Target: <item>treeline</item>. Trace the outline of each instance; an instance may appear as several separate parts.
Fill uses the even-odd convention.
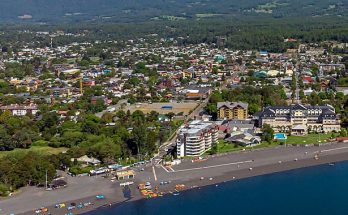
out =
[[[59,168],[59,160],[52,156],[37,154],[39,153],[28,152],[30,153],[18,153],[6,156],[0,158],[0,196],[6,196],[10,193],[21,187],[29,185],[45,185],[46,177],[46,172],[48,181],[52,180],[56,173],[56,169]]]
[[[153,111],[147,115],[138,110],[132,113],[128,112],[120,111],[115,114],[109,113],[105,113],[101,119],[92,114],[81,113],[77,115],[74,111],[69,112],[67,118],[62,120],[58,114],[54,111],[50,111],[42,112],[40,119],[30,115],[21,117],[13,116],[7,111],[0,114],[0,151],[10,151],[18,148],[27,149],[33,147],[47,147],[48,152],[50,149],[48,146],[56,148],[61,147],[67,148],[67,152],[56,155],[49,155],[49,152],[40,154],[34,150],[24,150],[11,152],[8,154],[1,154],[0,159],[0,196],[5,195],[23,186],[43,184],[45,180],[46,170],[48,174],[48,181],[51,181],[55,174],[56,169],[65,170],[70,167],[72,172],[80,173],[86,171],[79,169],[81,166],[71,160],[86,155],[99,159],[104,164],[150,159],[157,150],[158,146],[168,139],[181,123],[181,121],[158,122],[159,113]],[[168,114],[168,118],[172,119],[173,114]]]
[[[194,19],[205,18],[205,16],[197,16],[197,14],[214,14],[222,16],[233,16],[250,15],[262,17],[273,17],[277,18],[288,17],[300,17],[330,15],[345,15],[348,7],[339,0],[318,0],[314,1],[310,0],[283,0],[279,1],[263,0],[205,0],[201,1],[181,0],[172,1],[168,0],[145,0],[141,1],[135,0],[101,0],[97,1],[83,0],[62,0],[58,1],[50,0],[37,0],[33,2],[28,2],[24,0],[17,0],[15,1],[4,1],[0,2],[0,6],[2,10],[0,17],[1,22],[6,21],[18,22],[19,20],[17,16],[23,14],[32,14],[31,19],[27,19],[26,22],[71,23],[96,22],[139,22],[162,16],[175,16],[187,19]]]
[[[51,26],[40,26],[30,25],[25,27],[34,31],[53,30],[62,30],[73,33],[83,33],[85,37],[78,37],[64,36],[56,37],[54,41],[55,46],[67,44],[73,42],[83,42],[88,41],[93,42],[96,40],[106,41],[113,40],[124,40],[142,38],[155,33],[164,38],[174,38],[178,40],[179,45],[203,43],[216,43],[218,37],[222,37],[226,38],[224,46],[229,48],[246,50],[265,50],[273,52],[282,52],[289,48],[297,47],[297,43],[285,43],[284,38],[293,38],[308,43],[317,43],[322,41],[331,40],[342,42],[348,42],[347,17],[328,17],[277,19],[264,17],[261,19],[257,17],[249,16],[236,18],[224,18],[218,17],[205,20],[185,20],[172,22],[162,21],[152,21],[141,23],[88,24]],[[35,41],[40,41],[47,46],[49,45],[49,38],[27,33],[18,33],[18,29],[21,29],[25,26],[4,26],[6,33],[0,37],[0,45],[14,47],[26,42]],[[117,46],[121,45],[110,45],[111,47]]]
[[[158,122],[158,113],[154,111],[146,115],[140,111],[136,111],[132,114],[128,112],[119,111],[116,115],[109,113],[105,113],[101,119],[92,114],[85,114],[75,115],[74,111],[70,112],[67,119],[62,121],[55,111],[43,113],[41,119],[37,120],[34,116],[23,116],[25,117],[12,116],[9,112],[5,111],[0,116],[0,151],[8,151],[17,148],[28,148],[34,143],[41,145],[47,145],[52,147],[83,148],[85,149],[86,154],[92,155],[107,163],[137,155],[144,157],[151,156],[156,150],[159,144],[164,142],[179,124],[173,121],[169,122]],[[69,118],[75,118],[71,121]]]

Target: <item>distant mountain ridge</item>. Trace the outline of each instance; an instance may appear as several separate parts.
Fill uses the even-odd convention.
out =
[[[220,16],[237,16],[241,15],[264,16],[279,18],[286,17],[297,17],[302,16],[306,17],[334,15],[337,16],[346,16],[348,12],[347,0],[0,0],[0,21],[3,22],[29,22],[66,22],[107,21],[124,22],[137,22],[166,19],[172,20],[181,19],[205,19]]]

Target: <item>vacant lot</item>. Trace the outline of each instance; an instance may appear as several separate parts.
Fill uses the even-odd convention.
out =
[[[198,106],[198,102],[187,102],[183,103],[157,103],[147,104],[149,103],[136,104],[125,107],[125,111],[131,110],[129,111],[132,113],[137,110],[139,110],[145,113],[150,113],[151,111],[155,111],[161,114],[166,114],[170,112],[177,114],[182,112],[184,115],[188,115],[190,111],[194,109]],[[162,108],[165,106],[170,106],[173,108],[171,109],[166,109]]]

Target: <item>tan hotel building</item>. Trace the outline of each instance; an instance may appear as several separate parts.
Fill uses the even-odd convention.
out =
[[[218,117],[219,119],[234,120],[244,120],[248,118],[248,105],[247,103],[237,102],[218,102],[217,105],[218,113]]]

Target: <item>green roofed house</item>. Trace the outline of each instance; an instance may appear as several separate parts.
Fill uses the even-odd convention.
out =
[[[253,75],[254,77],[259,78],[266,78],[267,76],[267,72],[265,71],[255,71]]]
[[[222,55],[215,55],[214,58],[214,60],[220,63],[225,60],[225,57]]]
[[[163,114],[159,114],[158,117],[158,121],[163,122],[163,121],[166,122],[171,120],[167,117],[167,116]]]

